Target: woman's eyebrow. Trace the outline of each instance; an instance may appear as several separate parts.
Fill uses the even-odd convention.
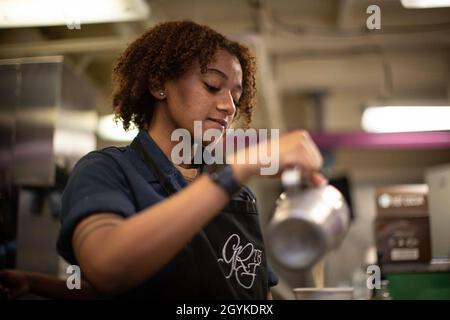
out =
[[[228,76],[222,71],[218,69],[213,68],[209,68],[208,67],[207,72],[211,72],[215,73],[219,75],[225,79],[228,80]]]
[[[222,71],[218,69],[213,68],[209,68],[205,71],[215,73],[219,75],[226,80],[228,80],[228,76]],[[236,88],[237,89],[241,91],[242,93],[242,89],[243,90],[241,85],[237,85]]]

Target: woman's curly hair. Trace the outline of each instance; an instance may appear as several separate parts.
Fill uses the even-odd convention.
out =
[[[236,42],[229,40],[219,33],[206,26],[200,25],[190,21],[161,22],[150,29],[129,45],[120,57],[113,71],[113,79],[114,89],[112,102],[116,117],[122,120],[126,131],[132,123],[141,129],[147,128],[153,114],[155,99],[151,94],[149,88],[157,90],[163,87],[164,83],[169,80],[173,80],[181,76],[197,59],[201,68],[201,72],[206,72],[207,68],[217,50],[222,49],[226,50],[237,57],[240,62],[243,74],[242,82],[243,92],[240,98],[237,114],[244,126],[248,126],[251,121],[252,112],[255,102],[255,59],[248,48]]]

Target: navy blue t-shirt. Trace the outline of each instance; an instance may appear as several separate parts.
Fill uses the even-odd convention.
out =
[[[57,246],[59,254],[72,264],[77,264],[72,247],[71,241],[74,229],[83,218],[96,213],[114,213],[126,218],[167,198],[167,194],[154,174],[146,165],[132,147],[128,146],[119,148],[111,147],[91,152],[85,156],[77,163],[72,172],[63,194],[62,202],[61,219],[62,224]],[[185,187],[187,183],[184,178],[162,152],[146,131],[141,130],[136,137],[177,191]],[[274,286],[278,281],[276,276],[268,267],[268,286]]]

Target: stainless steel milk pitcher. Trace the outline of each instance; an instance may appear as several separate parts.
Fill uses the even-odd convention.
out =
[[[299,270],[309,268],[317,262],[329,251],[339,246],[348,231],[350,220],[350,212],[343,196],[335,187],[328,185],[317,187],[310,187],[304,190],[300,189],[301,170],[297,168],[287,170],[282,173],[282,183],[285,190],[279,197],[273,217],[268,225],[267,232],[268,247],[274,259],[283,266],[292,269]]]

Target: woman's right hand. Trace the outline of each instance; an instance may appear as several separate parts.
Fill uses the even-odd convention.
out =
[[[17,299],[29,293],[30,291],[30,287],[26,272],[15,270],[0,270],[0,289],[6,296],[8,300]]]
[[[297,130],[284,134],[279,139],[279,146],[278,150],[271,150],[271,140],[264,141],[239,151],[234,155],[234,159],[227,161],[237,162],[238,157],[243,157],[244,152],[247,160],[249,155],[253,153],[257,156],[258,162],[254,164],[249,163],[233,165],[234,171],[238,180],[243,183],[250,177],[254,175],[263,175],[261,169],[270,165],[261,163],[258,148],[262,147],[269,153],[267,156],[271,161],[271,166],[275,166],[278,170],[271,176],[279,177],[284,170],[297,166],[302,169],[302,175],[306,178],[310,180],[313,185],[321,185],[327,182],[325,178],[319,172],[323,164],[323,159],[318,148],[306,131],[302,130]]]

